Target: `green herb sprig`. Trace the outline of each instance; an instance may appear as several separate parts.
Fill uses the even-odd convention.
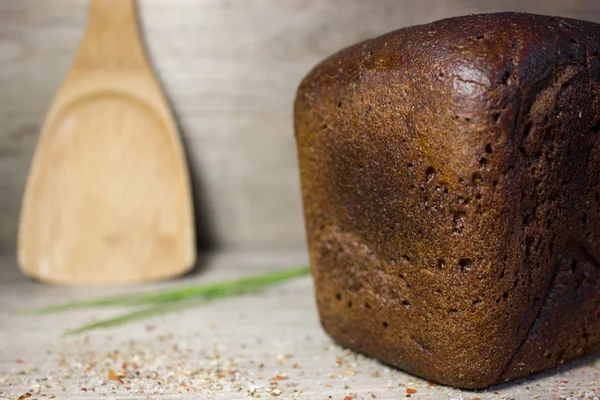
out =
[[[205,284],[195,285],[185,287],[154,292],[137,293],[112,297],[72,302],[23,311],[28,314],[44,314],[80,308],[119,306],[147,306],[138,310],[88,324],[65,332],[63,336],[76,334],[95,329],[111,327],[145,319],[167,313],[181,310],[186,307],[205,304],[216,299],[260,292],[266,288],[310,273],[310,267],[303,266],[270,273],[237,279]]]

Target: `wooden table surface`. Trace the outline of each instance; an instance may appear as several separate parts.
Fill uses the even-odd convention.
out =
[[[307,276],[283,284],[262,294],[233,298],[127,325],[65,338],[60,335],[65,330],[124,310],[81,310],[43,316],[15,315],[14,310],[71,300],[159,287],[152,284],[137,288],[68,288],[46,285],[27,280],[19,273],[13,258],[4,256],[0,261],[4,266],[0,271],[0,398],[26,399],[29,392],[31,398],[152,399],[198,398],[217,399],[279,398],[284,399],[398,399],[407,397],[407,389],[417,390],[411,397],[418,399],[596,399],[600,398],[600,358],[592,356],[529,380],[503,385],[479,392],[456,390],[424,381],[338,347],[324,333],[320,326],[314,302],[312,280]],[[176,281],[161,284],[161,288],[189,283],[233,278],[300,265],[307,261],[304,251],[289,252],[253,252],[219,253],[203,256],[203,269]]]

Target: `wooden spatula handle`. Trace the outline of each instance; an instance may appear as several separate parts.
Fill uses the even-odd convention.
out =
[[[91,0],[90,5],[88,23],[84,39],[79,49],[75,62],[80,66],[99,67],[103,68],[108,67],[126,68],[131,67],[146,67],[146,61],[138,28],[136,8],[136,0]]]

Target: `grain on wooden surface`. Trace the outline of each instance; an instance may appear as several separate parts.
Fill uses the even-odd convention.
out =
[[[294,246],[305,243],[292,126],[292,104],[296,87],[302,77],[321,59],[350,44],[401,27],[472,12],[524,11],[567,16],[600,21],[600,2],[584,0],[418,0],[329,0],[140,0],[141,19],[150,56],[176,111],[193,170],[201,232],[204,241],[232,247]],[[64,77],[84,28],[87,2],[83,0],[0,0],[0,184],[0,249],[13,251],[21,198],[30,161],[42,121],[58,85]]]
[[[0,398],[30,398],[151,399],[165,398],[226,399],[272,398],[291,399],[397,399],[410,397],[419,399],[600,399],[600,359],[594,355],[533,378],[494,387],[484,391],[462,391],[430,383],[337,346],[322,332],[314,302],[311,277],[303,277],[271,289],[264,293],[229,299],[136,323],[64,339],[59,336],[64,330],[123,310],[81,310],[43,316],[12,315],[11,310],[124,292],[126,288],[65,288],[39,284],[26,279],[18,272],[13,257],[3,257],[0,261],[6,268],[0,268]],[[226,279],[277,270],[305,263],[308,259],[304,252],[237,252],[205,255],[203,272],[163,284],[149,284],[128,289],[137,290],[180,285],[185,283]]]

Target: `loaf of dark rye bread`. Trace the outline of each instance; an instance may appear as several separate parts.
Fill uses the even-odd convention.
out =
[[[544,370],[600,348],[600,134],[600,25],[572,19],[517,13],[497,13],[457,17],[398,30],[349,47],[319,63],[300,84],[295,103],[295,128],[307,235],[320,319],[326,331],[337,343],[436,382],[464,388],[479,388]]]

